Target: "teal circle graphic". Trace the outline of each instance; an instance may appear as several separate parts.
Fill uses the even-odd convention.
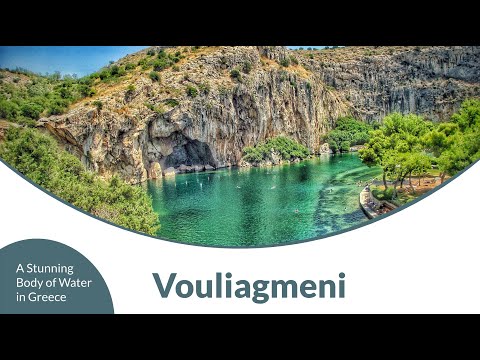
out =
[[[40,239],[30,239],[13,243],[0,250],[0,314],[113,314],[114,310],[110,293],[104,279],[95,267],[87,258],[77,251],[66,245],[55,241]]]

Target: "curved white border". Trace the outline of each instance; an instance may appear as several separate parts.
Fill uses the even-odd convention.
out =
[[[478,281],[480,273],[477,205],[479,201],[480,164],[478,163],[448,185],[414,205],[389,217],[364,227],[319,241],[301,243],[294,246],[250,249],[231,249],[195,247],[153,239],[108,225],[65,205],[36,188],[0,163],[0,247],[27,238],[46,238],[64,243],[83,253],[100,271],[110,289],[116,313],[260,312],[343,313],[437,313],[480,312],[480,285]],[[261,306],[246,299],[180,299],[174,296],[164,300],[160,297],[151,273],[156,272],[165,277],[174,272],[187,279],[211,279],[217,271],[232,272],[235,279],[246,279],[252,281],[259,279],[337,279],[339,271],[346,274],[346,299],[273,299]]]

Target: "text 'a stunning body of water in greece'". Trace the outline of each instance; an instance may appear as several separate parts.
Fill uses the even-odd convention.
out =
[[[153,199],[153,207],[160,217],[161,227],[157,235],[162,238],[188,243],[215,246],[264,246],[289,243],[320,236],[357,225],[367,220],[359,206],[359,194],[365,182],[379,176],[380,172],[379,168],[370,168],[363,164],[356,154],[344,154],[342,155],[323,155],[317,158],[290,165],[260,168],[234,168],[202,173],[179,174],[174,177],[151,180],[145,185]]]

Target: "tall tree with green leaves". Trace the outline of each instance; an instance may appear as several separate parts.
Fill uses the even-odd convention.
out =
[[[324,140],[329,144],[330,149],[334,152],[349,152],[351,145],[364,145],[369,139],[369,133],[372,129],[372,126],[364,122],[357,120],[352,117],[340,117],[335,123],[335,127],[326,135]]]
[[[452,176],[463,169],[471,163],[480,158],[480,100],[474,99],[467,99],[462,104],[458,112],[452,115],[450,122],[440,124],[433,129],[429,133],[425,134],[422,140],[427,150],[431,152],[441,172],[441,181],[443,182],[446,174]]]
[[[360,157],[364,163],[370,166],[375,165],[381,166],[383,171],[383,181],[385,189],[388,189],[387,178],[394,182],[394,194],[398,183],[403,187],[403,182],[406,177],[417,169],[421,168],[427,163],[426,158],[422,153],[423,149],[421,138],[433,128],[433,124],[414,114],[403,115],[398,113],[394,113],[384,117],[383,124],[378,130],[371,131],[369,141],[364,148],[359,151]]]

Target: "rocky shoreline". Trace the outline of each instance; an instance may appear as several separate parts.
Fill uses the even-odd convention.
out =
[[[196,165],[188,166],[183,164],[177,168],[171,167],[168,168],[162,171],[162,175],[165,177],[175,176],[177,174],[189,173],[198,172],[212,171],[215,170],[220,169],[220,167],[217,168],[207,164],[208,165]],[[154,179],[158,177],[159,176],[154,176],[156,177],[150,177]]]
[[[238,164],[227,164],[224,166],[215,167],[209,164],[203,165],[187,165],[183,164],[178,167],[169,167],[163,170],[157,162],[153,169],[150,169],[149,174],[149,178],[156,179],[162,176],[165,177],[170,177],[179,174],[213,171],[226,168],[234,168],[238,167],[242,168],[255,167],[268,167],[293,164],[298,163],[305,160],[309,160],[325,154],[332,155],[336,155],[330,149],[327,142],[320,147],[319,152],[312,155],[304,159],[296,158],[289,160],[282,159],[278,153],[272,153],[268,159],[260,162],[248,162],[242,159]],[[350,147],[350,153],[357,152],[364,146],[362,145],[358,145]]]
[[[286,165],[296,163],[313,158],[314,156],[302,160],[298,158],[291,160],[281,160],[277,162],[268,161],[256,163],[251,163],[242,161],[237,165],[232,165],[230,164],[226,166],[216,167],[209,165],[191,165],[193,166],[182,165],[176,168],[170,167],[160,172],[155,172],[155,174],[150,174],[150,178],[155,179],[161,177],[170,177],[179,174],[192,173],[201,172],[214,171],[227,168],[234,168],[241,167],[239,168],[258,167],[270,167],[275,166]]]

